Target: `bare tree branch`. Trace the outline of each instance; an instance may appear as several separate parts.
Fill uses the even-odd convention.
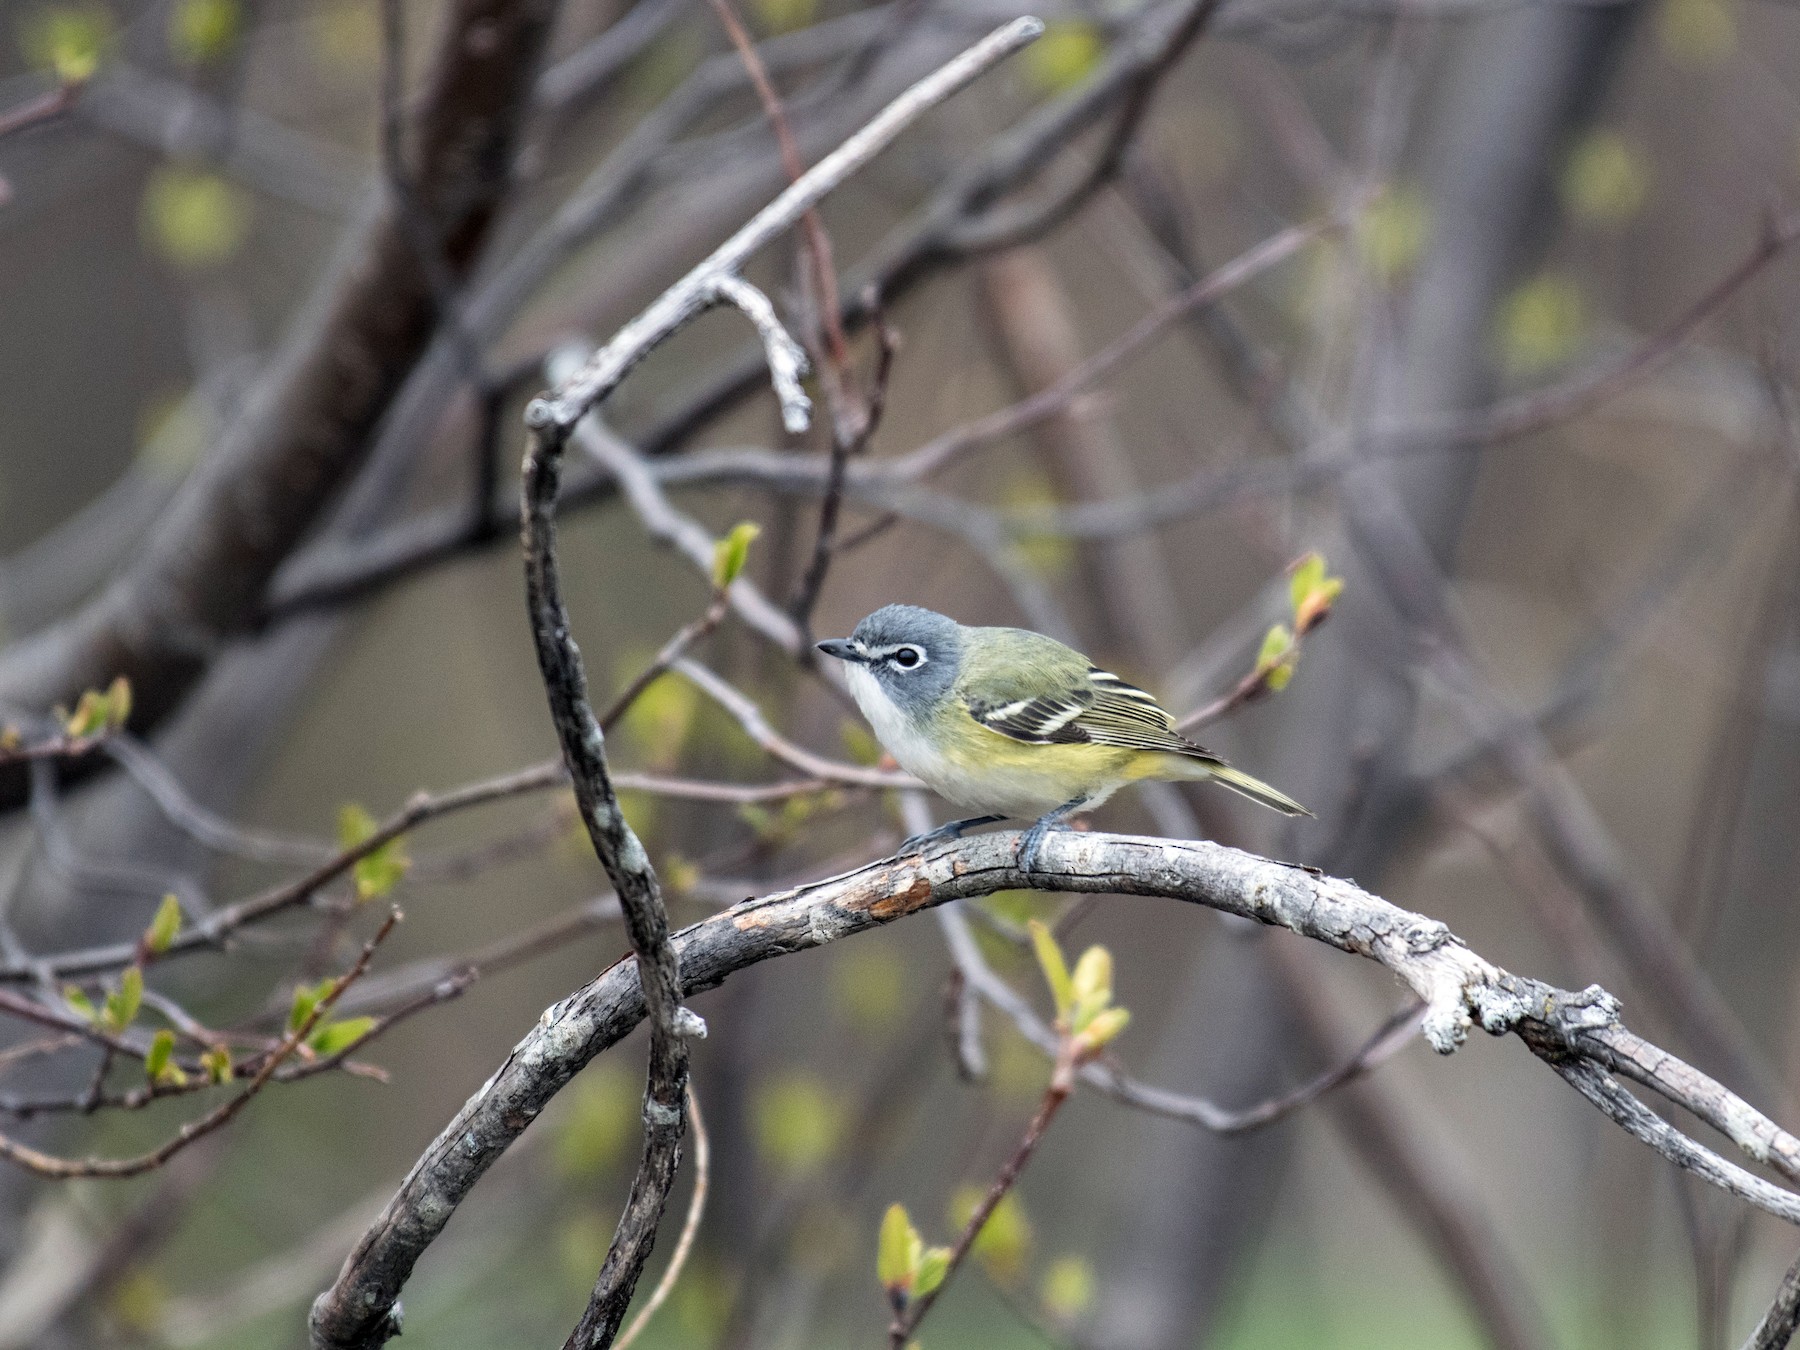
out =
[[[1704,1179],[1792,1223],[1800,1224],[1800,1196],[1759,1179],[1667,1126],[1609,1078],[1629,1065],[1708,1119],[1728,1123],[1731,1138],[1756,1158],[1792,1157],[1800,1144],[1746,1102],[1695,1070],[1686,1087],[1673,1087],[1672,1066],[1624,1030],[1616,1001],[1597,987],[1574,993],[1507,973],[1470,950],[1440,923],[1392,905],[1350,883],[1210,843],[1071,832],[1050,836],[1039,871],[1022,873],[1015,862],[1020,835],[1010,831],[961,840],[903,859],[885,859],[843,875],[739,905],[673,935],[684,991],[708,990],[749,965],[852,936],[949,901],[1025,886],[1062,891],[1166,896],[1277,926],[1377,962],[1398,977],[1425,1005],[1422,1029],[1433,1049],[1451,1053],[1475,1025],[1494,1035],[1515,1034],[1537,1055],[1603,1101],[1609,1114]],[[624,961],[549,1011],[418,1161],[402,1187],[347,1260],[337,1282],[315,1303],[312,1324],[315,1347],[351,1346],[391,1308],[417,1260],[481,1176],[580,1067],[622,1038],[645,1016],[634,965]]]
[[[1800,1324],[1800,1260],[1796,1260],[1783,1277],[1771,1306],[1750,1337],[1743,1345],[1742,1350],[1787,1350]]]
[[[184,485],[135,564],[77,615],[0,653],[0,706],[42,711],[125,674],[136,692],[133,728],[153,727],[178,704],[221,644],[250,624],[276,569],[315,524],[361,461],[378,418],[431,339],[437,306],[396,201],[375,204],[353,232],[339,262],[242,415]],[[408,129],[414,149],[415,193],[452,276],[466,276],[479,257],[509,182],[510,159],[556,8],[555,0],[457,0],[446,15],[436,57]],[[11,768],[0,772],[0,804],[24,801],[26,776]]]

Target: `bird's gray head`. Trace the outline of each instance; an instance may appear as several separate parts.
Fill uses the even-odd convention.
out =
[[[867,672],[893,703],[915,716],[938,703],[953,685],[963,658],[962,626],[946,616],[921,607],[895,604],[883,607],[862,619],[849,639],[830,639],[817,644],[819,650]]]

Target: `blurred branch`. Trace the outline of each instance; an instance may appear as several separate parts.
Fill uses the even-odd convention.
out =
[[[1027,218],[1011,217],[1007,230],[996,229],[992,207],[1006,195],[1054,167],[1087,130],[1122,106],[1142,103],[1172,68],[1173,60],[1197,35],[1216,0],[1175,0],[1134,21],[1130,32],[1086,82],[1033,113],[1012,131],[993,141],[976,161],[957,173],[919,214],[915,222],[849,281],[842,320],[848,332],[860,328],[872,316],[864,300],[870,286],[890,305],[922,280],[978,252],[1030,240],[1090,198],[1105,179],[1092,173],[1055,192]],[[640,439],[645,452],[654,454],[689,437],[753,391],[760,379],[760,363],[747,356]],[[1120,128],[1135,124],[1136,118],[1121,118]]]
[[[216,162],[219,169],[267,196],[331,217],[354,217],[373,184],[362,160],[343,147],[292,129],[243,102],[223,106],[198,89],[121,61],[103,63],[76,115],[117,137],[143,145],[174,161],[201,159]]]
[[[309,533],[361,462],[372,432],[406,374],[428,347],[437,314],[431,288],[413,248],[397,202],[387,199],[362,220],[252,399],[213,451],[187,479],[136,563],[76,615],[0,653],[0,704],[38,711],[124,674],[137,692],[133,727],[153,727],[179,704],[221,646],[251,622],[277,567]],[[443,20],[443,35],[410,124],[417,201],[430,217],[451,275],[466,276],[478,260],[507,187],[511,154],[555,12],[554,0],[456,0]],[[25,776],[13,769],[0,774],[0,803],[19,804],[26,795]]]
[[[869,788],[918,789],[922,785],[908,774],[841,763],[817,756],[783,737],[770,725],[756,704],[708,668],[685,658],[673,662],[673,669],[698,687],[734,718],[749,737],[768,754],[786,764],[819,780]]]
[[[717,541],[703,525],[675,508],[658,482],[652,466],[596,419],[587,419],[574,429],[573,439],[590,457],[604,468],[651,537],[678,550],[702,573],[710,573]],[[796,624],[747,577],[739,576],[726,587],[727,598],[741,621],[785,652],[796,655],[804,646]]]
[[[1787,1350],[1800,1324],[1800,1258],[1789,1268],[1779,1285],[1771,1306],[1741,1350]]]
[[[851,416],[834,415],[829,466],[819,512],[819,521],[812,556],[796,587],[788,613],[805,632],[811,634],[810,620],[836,552],[845,476],[850,458],[866,451],[885,411],[893,361],[899,344],[899,335],[886,320],[877,294],[865,297],[872,311],[877,343],[875,367],[867,395],[859,395],[860,405]],[[847,370],[834,397],[840,401],[847,396],[852,374]],[[801,648],[807,657],[813,655],[811,645]]]
[[[1416,1232],[1424,1249],[1456,1278],[1471,1312],[1496,1350],[1555,1350],[1549,1320],[1479,1188],[1477,1178],[1461,1157],[1440,1147],[1390,1078],[1368,1080],[1331,1095],[1324,1104],[1327,1118],[1387,1195],[1399,1218]],[[1311,954],[1279,942],[1268,944],[1272,970],[1292,1006],[1298,1037],[1317,1062],[1328,1062],[1346,1052],[1341,1015],[1305,957]]]
[[[83,81],[60,81],[52,89],[0,112],[0,139],[55,119],[75,106],[85,85]]]
[[[418,793],[357,845],[340,850],[305,876],[208,914],[204,920],[184,927],[159,956],[160,960],[176,954],[219,947],[244,926],[308,902],[320,889],[351,871],[355,864],[429,819],[508,797],[559,786],[566,781],[561,763],[551,761],[439,794]],[[131,963],[138,950],[136,942],[109,944],[37,958],[14,956],[0,962],[0,982],[41,982],[117,969]]]
[[[803,252],[818,299],[819,314],[824,332],[826,361],[820,371],[829,391],[828,402],[838,422],[833,439],[846,439],[848,425],[844,410],[839,407],[844,398],[849,352],[841,321],[836,272],[831,243],[817,208],[808,208],[799,219]],[[790,181],[798,181],[804,174],[804,162],[778,95],[755,45],[728,0],[708,0],[738,55],[773,131],[785,171]]]
[[[1574,993],[1511,974],[1482,959],[1434,919],[1405,911],[1347,882],[1214,844],[1073,832],[1049,836],[1041,869],[1027,874],[1016,867],[1019,833],[1008,831],[953,842],[904,859],[885,859],[833,878],[736,906],[674,935],[683,988],[690,993],[715,987],[738,969],[864,932],[946,902],[1022,887],[1079,892],[1155,895],[1196,903],[1291,931],[1373,961],[1395,974],[1424,1004],[1423,1032],[1435,1049],[1448,1054],[1475,1024],[1494,1035],[1512,1034],[1560,1072],[1582,1065],[1603,1080],[1624,1073],[1701,1116],[1753,1159],[1800,1178],[1800,1142],[1706,1075],[1632,1035],[1619,1020],[1617,1002],[1597,987]],[[624,961],[550,1009],[425,1153],[314,1308],[315,1344],[326,1345],[333,1309],[360,1309],[372,1321],[393,1305],[412,1267],[483,1173],[582,1066],[626,1035],[645,1015],[634,966]],[[1800,1196],[1762,1180],[1664,1125],[1660,1145],[1699,1176],[1791,1223],[1800,1224]],[[1609,1108],[1656,1119],[1616,1082],[1609,1088]],[[1633,1130],[1651,1134],[1643,1119],[1630,1118]]]
[[[1084,93],[1087,102],[1074,104],[1083,113],[1081,124],[1072,121],[1066,132],[1070,137],[1105,114],[1108,105],[1116,101],[1113,124],[1107,132],[1102,147],[1072,183],[1037,202],[1021,202],[1008,207],[992,204],[973,218],[959,222],[947,237],[950,247],[969,254],[1040,238],[1073,215],[1096,190],[1116,176],[1163,80],[1200,36],[1221,6],[1222,0],[1198,0],[1169,7],[1163,15],[1145,16],[1125,30]],[[1097,96],[1117,80],[1117,100]]]
[[[1373,1071],[1412,1041],[1426,1008],[1416,1003],[1397,1012],[1360,1047],[1341,1057],[1340,1061],[1289,1092],[1239,1108],[1224,1107],[1207,1098],[1174,1092],[1130,1077],[1111,1056],[1082,1066],[1080,1080],[1123,1106],[1186,1122],[1223,1137],[1245,1133],[1274,1124],[1340,1087]],[[947,906],[937,911],[945,926],[955,969],[971,991],[1010,1019],[1028,1042],[1053,1058],[1059,1046],[1055,1031],[1032,1009],[1031,1004],[987,964],[956,908]]]
[[[951,236],[1005,193],[1050,170],[1084,130],[1144,83],[1167,75],[1157,63],[1198,0],[1180,0],[1174,26],[1144,25],[1139,38],[1121,45],[1090,81],[1034,113],[1010,133],[988,144],[974,162],[954,176],[918,214],[915,223],[847,285],[841,322],[852,331],[872,318],[871,295],[890,304],[930,277],[970,256]],[[620,148],[621,165],[604,164],[544,231],[510,263],[469,307],[478,331],[485,331],[487,311],[508,312],[588,235],[593,217],[609,211],[619,195],[646,170],[647,147],[661,144],[674,131],[665,123],[694,116],[690,102],[708,106],[721,88],[744,80],[741,63],[732,55],[704,64],[679,94]],[[280,615],[351,600],[481,545],[460,507],[416,518],[352,548],[334,548],[329,558],[316,558],[268,601],[270,613]],[[637,440],[641,452],[650,458],[666,453],[749,394],[766,376],[761,353],[741,361],[725,376]],[[765,61],[822,59],[879,35],[886,11],[854,14],[758,45]],[[570,477],[562,501],[567,509],[611,496],[616,487],[610,473]],[[1087,183],[1066,194],[1071,202],[1085,200],[1098,185]],[[1000,247],[1011,240],[991,239],[983,247]]]
[[[157,1169],[182,1150],[228,1123],[266,1086],[279,1068],[304,1042],[349,986],[364,974],[375,951],[399,921],[401,912],[394,908],[364,947],[351,968],[336,978],[303,1017],[289,1031],[248,1084],[208,1114],[183,1125],[169,1141],[143,1154],[121,1159],[62,1159],[0,1136],[0,1157],[37,1175],[57,1179],[90,1178],[129,1178]]]
[[[888,1334],[890,1350],[903,1350],[946,1286],[967,1259],[984,1226],[1014,1186],[1036,1150],[1053,1119],[1072,1094],[1075,1080],[1076,1053],[1065,1036],[1049,1083],[1037,1109],[1020,1140],[963,1225],[938,1284],[908,1302],[897,1301]]]

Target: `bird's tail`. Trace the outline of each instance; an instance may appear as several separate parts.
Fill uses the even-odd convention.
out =
[[[1311,812],[1292,799],[1269,785],[1223,762],[1216,762],[1212,767],[1211,779],[1250,799],[1288,816],[1312,816]]]

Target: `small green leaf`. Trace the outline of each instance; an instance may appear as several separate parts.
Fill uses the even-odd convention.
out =
[[[897,1202],[890,1205],[885,1214],[879,1231],[877,1261],[877,1277],[881,1285],[892,1294],[910,1293],[916,1276],[914,1252],[921,1243],[904,1206]]]
[[[181,269],[196,270],[218,265],[234,256],[248,236],[254,206],[247,192],[215,173],[187,166],[167,166],[154,171],[147,184],[141,208],[141,227],[146,242],[163,258]]]
[[[759,1153],[779,1171],[792,1177],[816,1172],[838,1149],[846,1125],[844,1103],[824,1077],[802,1070],[789,1070],[766,1077],[755,1089],[750,1105],[753,1134]]]
[[[77,1015],[91,1023],[98,1022],[99,1014],[93,1002],[81,988],[74,984],[66,984],[61,991],[66,1005]]]
[[[1310,551],[1295,562],[1290,569],[1290,597],[1293,609],[1298,612],[1310,594],[1322,584],[1326,577],[1326,561],[1322,554],[1316,551]]]
[[[1040,1299],[1046,1313],[1056,1322],[1069,1323],[1080,1317],[1093,1303],[1097,1282],[1091,1264],[1084,1258],[1072,1255],[1058,1258],[1045,1272],[1040,1289]]]
[[[818,10],[818,0],[752,0],[752,9],[764,29],[771,34],[783,34],[810,26],[813,22]]]
[[[693,684],[672,674],[665,674],[641,691],[624,715],[622,730],[631,747],[650,768],[667,771],[679,762],[685,744],[701,711],[700,694]]]
[[[581,1075],[561,1095],[563,1113],[557,1120],[553,1146],[557,1169],[564,1178],[590,1179],[604,1175],[622,1158],[640,1131],[642,1080],[619,1065],[602,1061]]]
[[[1048,522],[1063,502],[1055,482],[1030,460],[1014,464],[1000,485],[999,501],[1021,529],[1008,552],[1011,559],[1027,571],[1047,583],[1056,581],[1067,574],[1079,557],[1072,541],[1052,523],[1033,528],[1033,522]]]
[[[337,820],[337,839],[340,849],[347,851],[360,846],[376,833],[378,822],[368,810],[355,802],[347,802],[340,807]]]
[[[1071,978],[1062,951],[1048,926],[1036,919],[1028,920],[1028,927],[1037,958],[1053,996],[1058,1018],[1065,1019],[1073,1006],[1074,996]]]
[[[358,898],[365,901],[382,897],[388,894],[405,875],[410,865],[410,859],[406,854],[400,840],[396,838],[355,863],[353,872]]]
[[[830,971],[830,986],[834,1006],[857,1031],[870,1036],[890,1035],[907,1025],[912,984],[906,962],[890,944],[849,944],[835,960]]]
[[[914,1280],[913,1292],[915,1297],[922,1298],[931,1294],[942,1284],[949,1270],[953,1249],[943,1246],[933,1246],[925,1249],[920,1255]]]
[[[109,685],[105,694],[105,710],[107,725],[110,729],[122,729],[128,721],[132,706],[132,692],[129,680],[120,674]]]
[[[736,580],[745,567],[751,543],[761,534],[761,525],[746,521],[737,524],[715,544],[713,567],[713,583],[715,588],[722,590]]]
[[[329,1021],[317,1027],[308,1038],[307,1045],[318,1055],[328,1057],[347,1049],[358,1041],[376,1025],[377,1019],[371,1016],[361,1016],[335,1021]]]
[[[1428,201],[1417,187],[1409,185],[1389,185],[1369,205],[1356,225],[1355,239],[1367,267],[1382,284],[1390,285],[1410,272],[1425,248],[1430,232],[1431,213]]]
[[[1344,587],[1343,578],[1330,576],[1323,555],[1315,551],[1305,555],[1290,568],[1290,596],[1294,614],[1294,634],[1301,635],[1307,633],[1324,621]]]
[[[102,1017],[103,1024],[110,1030],[116,1033],[123,1031],[132,1025],[141,1006],[143,987],[142,970],[136,966],[126,968],[121,974],[119,986],[106,995]]]
[[[108,1323],[120,1329],[129,1343],[153,1343],[162,1337],[162,1329],[168,1325],[173,1292],[168,1285],[141,1266],[129,1267],[104,1298],[104,1315]]]
[[[1260,648],[1253,674],[1264,681],[1270,689],[1279,692],[1292,677],[1292,662],[1295,651],[1294,635],[1285,624],[1277,623],[1269,629]]]
[[[327,978],[314,985],[300,985],[295,990],[288,1020],[288,1031],[292,1033],[300,1030],[312,1016],[320,1001],[331,988],[333,981]]]
[[[665,853],[658,865],[664,890],[669,894],[678,895],[696,890],[704,878],[704,874],[695,862],[676,852]]]
[[[845,721],[841,730],[841,740],[848,757],[855,763],[870,766],[880,763],[886,752],[874,735],[862,723]]]
[[[1646,157],[1624,136],[1613,130],[1597,128],[1582,136],[1568,154],[1559,181],[1560,195],[1567,210],[1576,218],[1604,228],[1617,228],[1632,219],[1640,211],[1648,192],[1650,175]]]
[[[994,1280],[1002,1286],[1013,1286],[1023,1279],[1028,1266],[1034,1233],[1017,1192],[1009,1191],[998,1203],[981,1228],[971,1247],[971,1254]],[[958,1229],[965,1227],[986,1195],[983,1187],[971,1184],[959,1187],[952,1197],[949,1214],[952,1224]]]
[[[1099,30],[1086,20],[1073,19],[1056,21],[1047,25],[1043,34],[1025,53],[1027,73],[1034,83],[1046,92],[1059,93],[1081,83],[1096,69],[1104,53],[1104,42]]]
[[[1498,316],[1498,336],[1503,362],[1514,374],[1535,374],[1566,362],[1575,352],[1588,328],[1587,304],[1579,284],[1569,276],[1546,271],[1517,287],[1500,304]]]
[[[410,859],[405,850],[403,837],[396,837],[370,851],[353,865],[352,874],[359,900],[365,901],[386,896],[405,875],[410,866]],[[349,852],[363,845],[378,831],[379,824],[371,813],[357,803],[346,803],[340,809],[338,819],[338,840],[341,848]]]
[[[28,59],[35,65],[49,68],[58,80],[65,84],[80,84],[93,77],[114,42],[114,22],[109,12],[98,4],[59,5],[42,10],[27,20],[21,31],[21,45]]]
[[[110,724],[108,696],[90,688],[82,693],[73,712],[63,716],[65,732],[69,737],[79,739],[97,734]]]
[[[1277,623],[1268,630],[1259,650],[1256,667],[1260,673],[1283,663],[1293,644],[1293,634],[1285,623]]]
[[[152,954],[159,955],[167,952],[179,933],[182,919],[181,908],[176,896],[171,893],[164,896],[152,921],[142,938],[145,949]]]
[[[1071,1030],[1079,1032],[1091,1019],[1111,1002],[1113,981],[1113,960],[1107,948],[1096,945],[1088,948],[1077,961],[1071,980],[1073,1003],[1071,1014]]]
[[[168,37],[170,47],[179,58],[194,64],[216,59],[227,51],[238,35],[242,18],[238,0],[179,0],[169,14]]]
[[[1728,60],[1738,45],[1737,17],[1731,0],[1664,0],[1656,7],[1654,27],[1659,45],[1672,63],[1693,68],[1715,68]]]
[[[215,1084],[223,1084],[232,1081],[234,1074],[229,1048],[223,1045],[216,1045],[209,1048],[201,1054],[200,1061],[207,1074],[209,1081]]]
[[[157,1031],[152,1039],[144,1060],[146,1076],[152,1084],[161,1083],[170,1064],[174,1046],[174,1036],[171,1030],[165,1028]]]
[[[1129,1010],[1122,1007],[1110,1007],[1096,1014],[1087,1024],[1076,1038],[1077,1052],[1083,1059],[1096,1054],[1121,1033],[1131,1020]]]

